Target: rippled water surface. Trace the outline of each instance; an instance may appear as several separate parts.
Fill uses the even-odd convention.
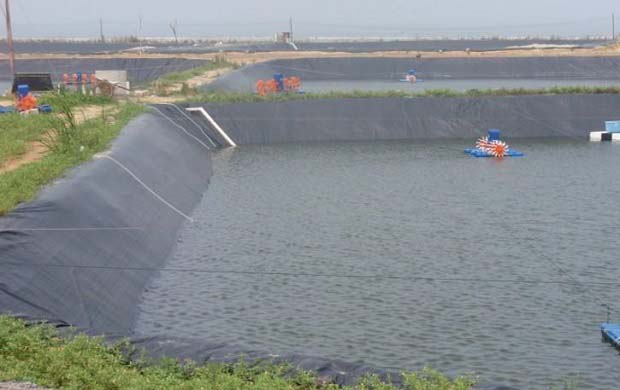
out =
[[[368,81],[311,81],[303,82],[303,91],[309,92],[344,91],[348,92],[356,90],[384,91],[393,90],[408,92],[419,92],[427,90],[442,89],[449,89],[459,91],[464,91],[472,89],[499,89],[503,88],[512,89],[524,88],[529,89],[538,89],[555,87],[584,86],[620,86],[620,80],[555,80],[533,79],[470,79],[466,80],[454,79],[428,80],[423,79],[419,82],[414,84],[403,82],[397,80],[389,81],[384,80]]]
[[[451,375],[468,372],[479,374],[482,382],[538,389],[572,377],[585,388],[616,389],[620,374],[620,355],[607,344],[602,343],[598,326],[604,318],[601,303],[615,303],[620,297],[619,277],[620,181],[620,145],[567,141],[518,141],[515,146],[527,154],[526,158],[497,160],[469,158],[461,152],[468,142],[421,143],[352,143],[240,147],[215,154],[215,175],[202,203],[194,212],[195,222],[184,227],[168,267],[190,269],[194,272],[162,272],[146,292],[138,325],[139,333],[197,338],[281,354],[294,352],[363,363],[380,368],[414,370],[430,365]]]

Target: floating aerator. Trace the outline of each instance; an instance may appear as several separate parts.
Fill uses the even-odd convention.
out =
[[[524,154],[515,150],[512,150],[505,142],[501,141],[501,131],[496,129],[490,129],[486,137],[482,137],[478,140],[474,149],[465,149],[465,153],[466,153],[474,157],[493,157],[497,158],[510,157],[519,157],[524,156]]]

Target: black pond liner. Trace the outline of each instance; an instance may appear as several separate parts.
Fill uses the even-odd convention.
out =
[[[237,361],[241,353],[248,358],[288,362],[299,368],[312,370],[341,384],[351,384],[360,376],[370,372],[398,379],[398,373],[389,373],[359,364],[299,355],[274,356],[262,351],[248,351],[232,345],[210,344],[208,340],[191,340],[162,337],[145,338],[133,332],[143,292],[164,266],[176,243],[178,234],[184,223],[191,223],[191,214],[207,190],[212,173],[210,140],[203,132],[213,131],[207,125],[201,130],[175,106],[160,105],[128,124],[109,152],[75,169],[43,190],[34,201],[22,205],[0,220],[0,312],[31,320],[42,320],[61,326],[72,325],[91,335],[105,335],[111,340],[129,337],[137,347],[144,347],[154,356],[167,356],[217,362]],[[559,135],[554,129],[559,126],[567,137],[579,136],[585,139],[585,130],[614,114],[619,114],[620,95],[572,95],[568,96],[526,96],[510,98],[447,99],[441,98],[399,99],[351,99],[326,101],[205,105],[215,119],[239,144],[374,139],[468,137],[476,134],[476,127],[498,122],[510,136],[533,136],[523,130],[537,122],[542,136]],[[519,127],[516,119],[536,121]],[[491,386],[484,389],[508,389],[504,387]]]
[[[412,56],[411,58],[317,58],[282,60],[276,60],[247,66],[224,76],[203,88],[207,90],[214,90],[244,92],[254,92],[256,80],[272,78],[275,73],[282,73],[287,76],[296,76],[301,78],[303,87],[303,81],[325,81],[338,80],[361,81],[397,81],[403,78],[409,69],[415,69],[419,77],[424,80],[465,80],[510,79],[571,80],[620,80],[620,57],[566,57],[464,58],[424,58],[418,59]],[[360,89],[364,88],[360,82]]]
[[[412,40],[387,40],[354,41],[297,42],[296,45],[300,51],[357,52],[395,51],[437,51],[441,50],[450,51],[459,50],[486,51],[501,50],[538,44],[543,45],[565,45],[581,48],[593,47],[610,42],[605,40],[589,40],[521,39],[517,40],[485,39],[444,40],[438,39]],[[233,43],[220,45],[206,44],[187,45],[182,43],[178,45],[169,43],[138,42],[126,43],[121,42],[37,41],[23,41],[19,40],[13,43],[17,53],[25,53],[94,54],[120,52],[130,50],[134,51],[141,45],[146,46],[146,51],[156,53],[209,53],[223,51],[254,51],[258,52],[281,51],[291,51],[295,49],[289,44],[269,42],[243,43]],[[5,46],[5,41],[0,39],[0,45]]]
[[[541,39],[505,40],[493,39],[483,40],[479,39],[471,40],[443,40],[439,39],[417,40],[388,40],[356,41],[304,41],[296,42],[295,45],[299,51],[341,52],[354,53],[365,53],[397,51],[401,52],[436,51],[464,51],[468,50],[481,52],[488,51],[507,50],[523,48],[532,45],[555,45],[572,47],[576,49],[593,47],[605,44],[610,42],[603,40],[553,40]],[[202,53],[225,52],[261,52],[284,51],[295,51],[294,46],[285,43],[265,42],[228,44],[217,45],[209,44],[162,46],[152,47],[146,51],[157,53]]]
[[[182,224],[189,222],[189,216],[206,191],[212,174],[211,155],[206,138],[172,106],[159,106],[155,110],[160,112],[144,114],[126,127],[110,151],[77,168],[42,191],[36,200],[20,206],[0,220],[0,312],[35,322],[43,321],[64,329],[70,325],[91,335],[105,335],[110,341],[132,336],[141,296],[148,283],[164,265],[175,243]],[[277,357],[264,353],[244,350],[233,346],[209,344],[203,340],[188,340],[157,337],[143,338],[133,336],[132,342],[139,349],[145,348],[153,357],[168,356],[193,359],[199,361],[235,362],[242,354],[247,359],[291,363],[343,384],[349,384],[366,373],[383,373],[360,365],[298,355]]]
[[[216,104],[211,103],[203,105],[214,119],[237,144],[270,144],[304,142],[446,139],[474,139],[486,134],[487,130],[493,128],[501,129],[505,139],[530,138],[566,138],[585,140],[589,137],[589,132],[603,129],[605,121],[620,117],[620,94],[531,95],[495,97],[461,98],[432,97],[410,98],[332,99],[252,103]],[[203,121],[203,126],[208,127],[208,123]]]
[[[128,50],[140,46],[139,42],[131,43],[99,42],[90,41],[86,42],[72,41],[26,41],[18,40],[13,42],[16,53],[46,53],[69,54],[90,54],[111,53]],[[6,42],[0,39],[0,45],[5,46]]]
[[[138,117],[126,127],[109,152],[75,169],[43,190],[34,201],[21,205],[0,220],[0,310],[28,318],[58,321],[98,334],[127,336],[131,333],[141,295],[147,283],[163,265],[175,243],[178,230],[205,193],[212,173],[210,152],[201,144],[165,120],[151,113]]]
[[[494,39],[482,40],[478,39],[466,40],[438,40],[430,39],[428,40],[414,40],[351,42],[302,42],[297,45],[300,50],[312,51],[357,52],[402,51],[464,51],[468,49],[472,51],[490,51],[503,50],[528,46],[533,45],[566,45],[578,48],[592,47],[606,43],[609,41],[593,40],[548,40],[542,39],[520,40],[506,40]]]

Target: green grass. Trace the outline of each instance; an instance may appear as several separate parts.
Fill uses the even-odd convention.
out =
[[[194,77],[200,76],[210,71],[219,69],[230,68],[236,69],[240,66],[221,57],[216,57],[213,61],[205,65],[180,72],[174,72],[163,75],[151,83],[151,87],[154,93],[158,96],[170,96],[177,95],[186,97],[195,95],[199,92],[194,88],[187,85],[186,81]],[[182,88],[178,91],[171,91],[170,88],[180,84]]]
[[[143,106],[129,103],[117,105],[113,118],[109,115],[89,120],[79,125],[72,124],[67,115],[77,109],[72,99],[66,101],[56,100],[57,115],[36,115],[23,117],[16,114],[4,115],[0,120],[4,129],[0,134],[0,158],[17,155],[24,150],[26,144],[33,140],[42,140],[48,145],[50,150],[41,160],[24,165],[12,171],[0,174],[0,215],[5,214],[19,204],[31,200],[42,187],[64,174],[68,169],[88,160],[96,153],[106,149],[109,144],[129,121],[143,111]],[[58,111],[64,110],[64,117],[58,117]]]
[[[37,139],[41,134],[49,125],[49,118],[42,115],[32,115],[26,118],[21,117],[16,114],[2,114],[0,117],[0,164],[10,158],[19,156],[25,152],[29,143]]]
[[[128,344],[124,343],[108,347],[102,339],[78,334],[61,337],[55,329],[44,325],[27,326],[23,321],[0,315],[0,381],[25,381],[52,388],[81,389],[197,389],[220,390],[334,390],[342,388],[318,378],[311,373],[294,371],[284,365],[272,365],[267,362],[252,364],[247,363],[198,365],[189,361],[181,363],[171,359],[155,361],[140,360],[134,363],[127,358]],[[404,390],[469,390],[475,383],[471,377],[461,377],[451,380],[436,371],[425,369],[422,373],[403,374]],[[346,389],[352,390],[395,390],[394,386],[381,381],[375,376],[369,376],[360,380],[358,385]]]
[[[1,114],[0,119],[0,165],[9,158],[17,157],[26,151],[28,144],[38,139],[50,126],[50,115],[31,115],[26,117],[22,117],[16,114]],[[39,98],[39,104],[51,104],[54,109],[61,105],[66,105],[74,109],[86,105],[97,105],[112,104],[112,99],[108,97],[85,95],[74,93],[48,93]]]
[[[160,85],[166,87],[176,83],[181,83],[194,77],[202,75],[209,71],[226,68],[231,68],[235,69],[239,66],[221,57],[216,57],[214,60],[205,65],[184,71],[170,73],[163,75],[153,82],[154,85]]]
[[[465,91],[458,91],[447,89],[426,90],[419,92],[389,91],[366,91],[362,90],[352,91],[335,91],[319,93],[291,94],[276,94],[264,96],[250,93],[214,92],[200,94],[188,98],[185,102],[198,102],[203,103],[207,102],[220,103],[265,102],[329,99],[336,99],[355,98],[359,99],[378,98],[408,98],[431,97],[452,97],[456,98],[477,97],[492,97],[534,95],[559,95],[582,94],[620,94],[620,87],[589,87],[578,86],[574,87],[554,87],[546,89],[527,89],[523,88],[515,89],[473,89]]]
[[[109,96],[85,94],[65,91],[58,93],[46,93],[38,99],[40,104],[49,104],[53,107],[59,104],[65,104],[73,107],[77,107],[85,105],[101,105],[110,104],[115,101]]]

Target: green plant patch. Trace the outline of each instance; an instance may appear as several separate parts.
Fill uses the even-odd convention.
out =
[[[20,133],[19,139],[23,142],[36,139],[42,142],[49,148],[49,152],[41,159],[0,175],[0,215],[5,214],[19,204],[33,199],[42,187],[64,174],[67,170],[88,160],[95,154],[106,149],[113,140],[132,118],[143,112],[144,107],[135,103],[119,104],[111,117],[103,113],[101,117],[89,120],[77,125],[73,116],[73,109],[70,104],[58,104],[59,115],[49,116],[17,117],[8,119],[17,121],[26,120],[30,133],[27,137]],[[17,149],[13,146],[12,153]]]
[[[0,381],[19,381],[36,383],[41,386],[62,389],[166,389],[248,390],[396,390],[394,385],[382,381],[376,376],[368,376],[361,379],[357,385],[343,388],[311,373],[296,370],[284,365],[274,365],[267,362],[245,363],[241,360],[233,364],[213,364],[199,365],[190,361],[180,362],[174,359],[130,361],[126,352],[132,348],[125,342],[110,346],[101,339],[78,334],[61,337],[55,329],[44,325],[28,326],[23,321],[0,315]],[[404,390],[468,390],[473,388],[475,381],[472,377],[464,376],[452,380],[431,369],[426,369],[420,373],[403,374]]]
[[[584,94],[620,94],[620,87],[589,87],[578,86],[574,87],[554,87],[546,89],[527,89],[523,88],[513,89],[473,89],[465,91],[460,91],[445,89],[427,90],[419,92],[408,92],[395,90],[387,91],[369,91],[365,90],[347,91],[336,91],[316,93],[306,93],[302,94],[292,93],[272,94],[264,96],[251,93],[223,92],[218,91],[199,94],[188,98],[185,102],[217,103],[277,102],[286,101],[330,99],[358,99],[381,98],[406,98],[439,97],[467,98],[472,97],[497,97],[531,95],[561,95]]]

